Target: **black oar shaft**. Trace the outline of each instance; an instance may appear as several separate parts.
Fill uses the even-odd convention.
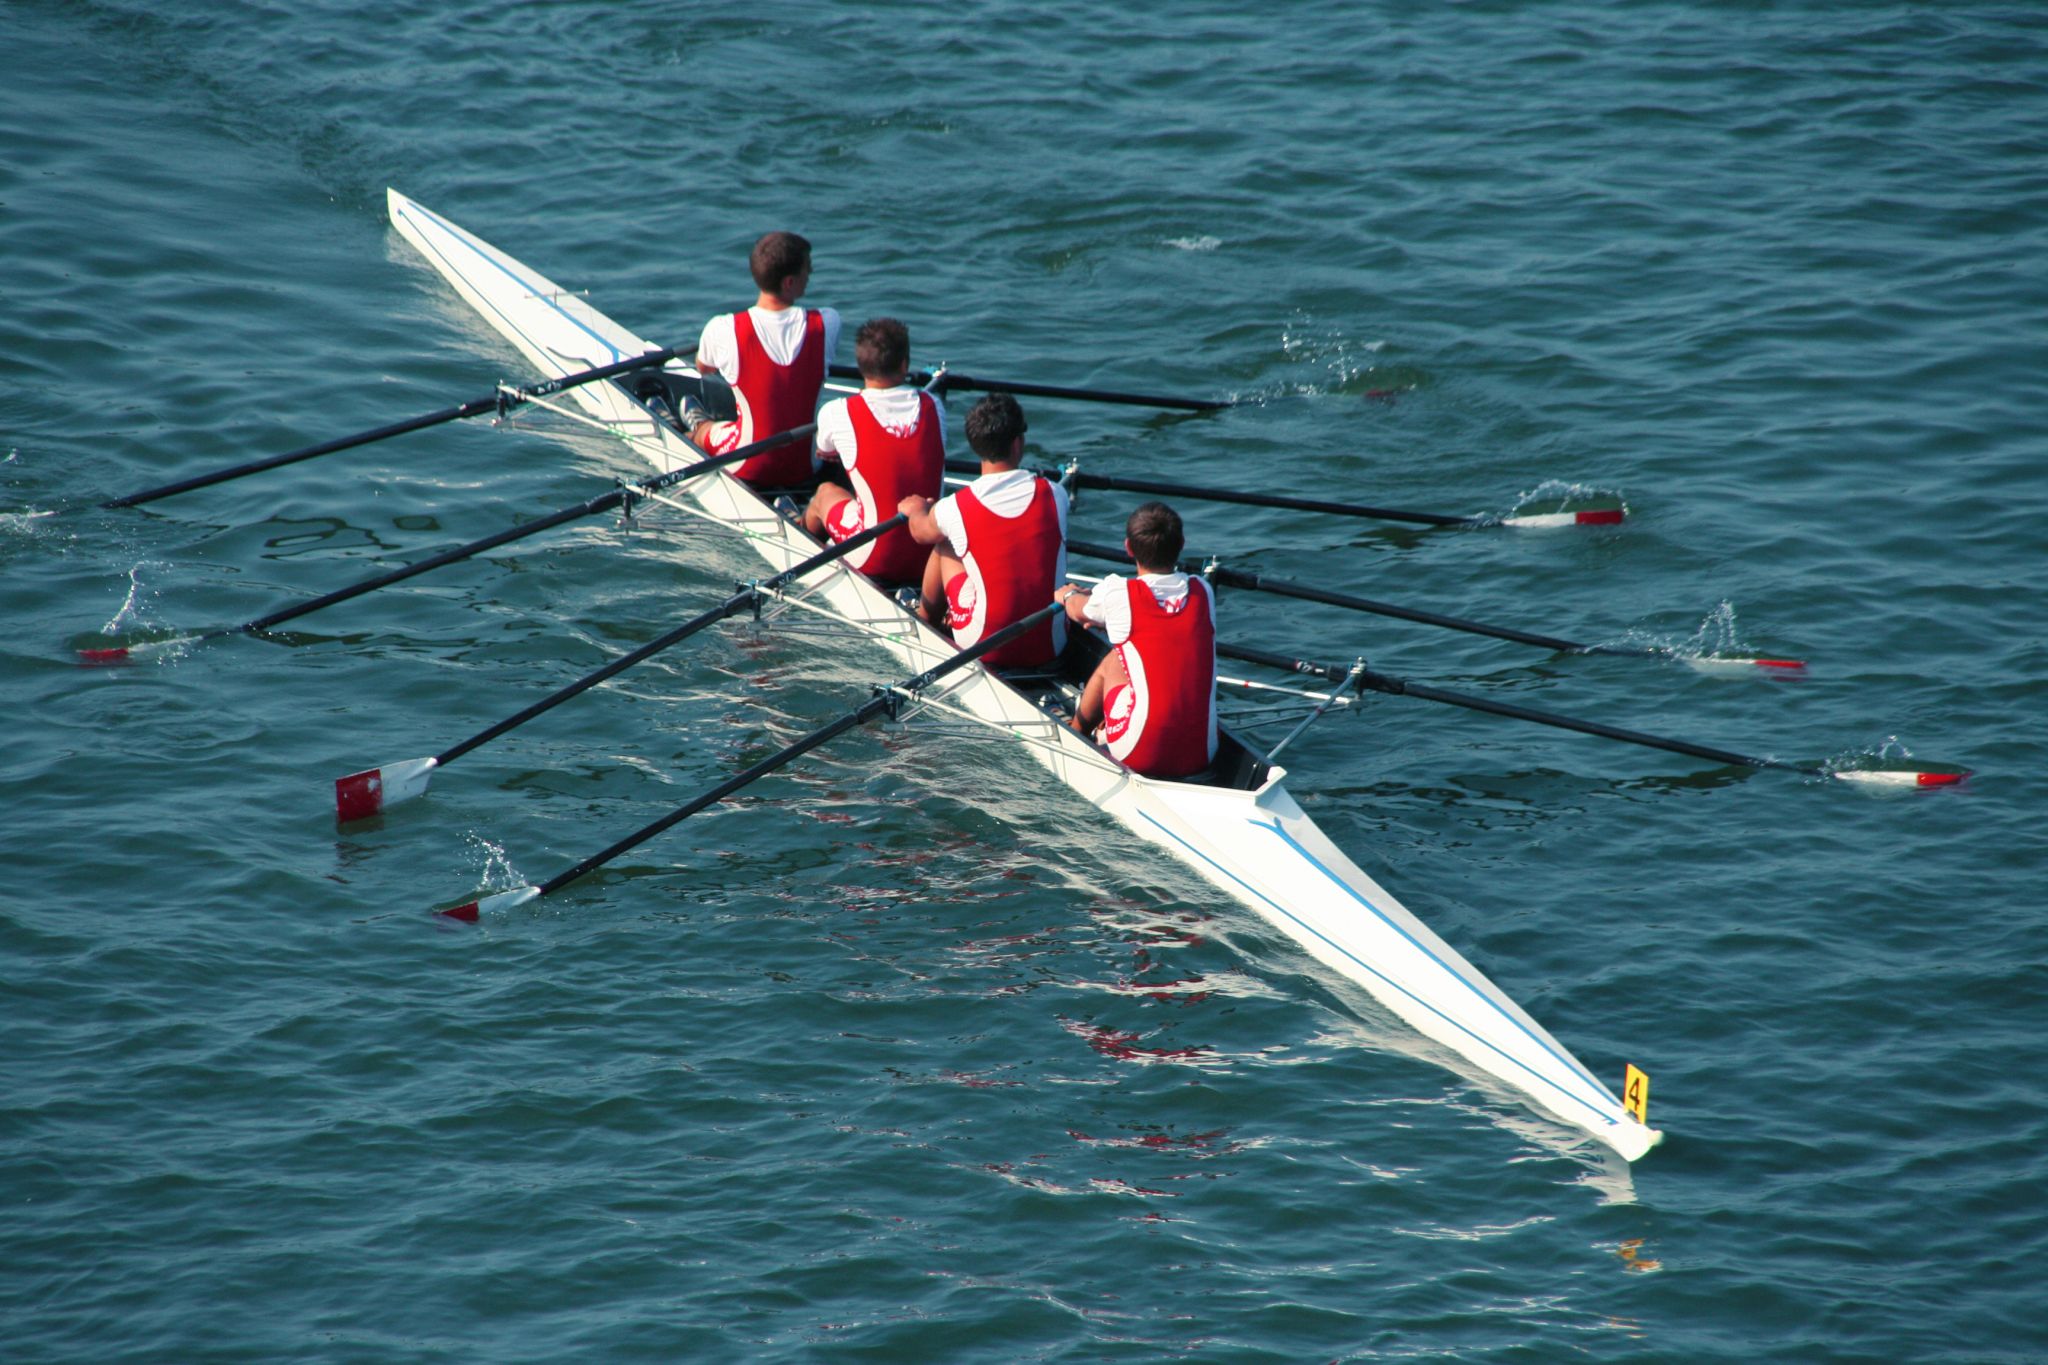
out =
[[[1097,475],[1076,471],[1056,478],[1076,488],[1143,493],[1205,501],[1442,526],[1468,526],[1480,524],[1476,518],[1381,508],[1374,506],[1277,495],[1258,494],[1172,482]],[[962,474],[979,474],[979,463],[966,461],[947,461],[947,470]]]
[[[1354,686],[1391,695],[1402,695],[1691,756],[1733,766],[1787,769],[1813,775],[1824,775],[1823,770],[1774,759],[1751,756],[1732,751],[1503,702],[1485,697],[1439,689],[1364,669],[1356,673]],[[1270,651],[1218,642],[1218,655],[1339,682],[1354,680],[1353,670],[1341,666],[1319,663]]]
[[[810,436],[816,425],[809,424],[645,480],[630,488],[621,487],[516,527],[510,528],[431,557],[255,619],[238,626],[212,631],[198,638],[209,639],[231,634],[256,632],[492,549],[615,507],[631,497],[659,491],[680,482],[747,459],[768,449]]]
[[[555,512],[532,522],[508,529],[405,566],[269,614],[216,634],[248,633],[263,630],[307,614],[553,528],[567,522],[607,510],[623,501],[627,491],[616,489],[578,505]]]
[[[508,407],[626,372],[664,363],[677,355],[676,349],[669,348],[505,393],[496,393],[448,408],[345,437],[325,441],[287,453],[224,468],[100,503],[101,507],[110,509],[135,506],[189,491],[448,422],[496,411],[503,405]]]
[[[1020,396],[1055,398],[1192,411],[1208,411],[1228,408],[1234,405],[1228,401],[1139,394],[1099,389],[1048,385],[979,378],[948,370],[942,373],[943,388],[976,391],[1005,392]],[[830,367],[830,373],[837,378],[858,379],[863,377],[857,367],[837,364]],[[913,371],[906,378],[919,386],[928,385],[933,377],[931,372]]]
[[[521,711],[452,746],[434,758],[436,766],[442,766],[512,730],[635,665],[717,623],[746,610],[787,583],[851,554],[906,522],[900,514],[804,560],[756,584],[749,585],[703,613],[580,678]]]
[[[849,712],[719,784],[602,851],[583,860],[536,888],[545,897],[668,829],[827,742],[897,706],[900,694],[917,692],[1029,630],[1064,607],[1050,604],[995,632],[895,688],[878,689],[876,695]]]
[[[1566,653],[1630,652],[1589,645],[1540,634],[1414,609],[1231,568],[1190,560],[1176,566],[1183,571],[1202,576],[1219,585],[1258,591],[1492,637]],[[1128,562],[1130,556],[1120,548],[1069,541],[1068,550],[1096,558]]]
[[[770,774],[848,730],[853,729],[887,709],[891,699],[881,695],[712,788],[539,886],[540,895],[549,895],[755,781]]]
[[[1367,671],[1361,678],[1363,686],[1393,695],[1406,695],[1460,707],[1700,758],[1728,765],[1762,768],[1785,768],[1820,776],[1820,770],[1772,759],[1750,756],[1727,750],[1515,705],[1473,695],[1451,692]]]

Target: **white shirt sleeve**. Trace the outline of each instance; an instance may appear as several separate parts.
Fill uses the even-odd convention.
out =
[[[968,548],[968,538],[964,520],[960,514],[956,495],[948,495],[939,500],[932,508],[932,515],[945,537],[947,546],[954,557],[964,559]]]
[[[857,459],[855,431],[847,407],[849,398],[837,398],[827,403],[820,409],[817,419],[816,451],[820,457],[834,457],[847,469],[853,468]]]
[[[1085,620],[1103,627],[1111,645],[1120,645],[1130,636],[1131,614],[1127,594],[1130,583],[1120,575],[1110,574],[1103,577],[1091,592],[1082,609]]]
[[[732,314],[722,314],[707,320],[701,334],[696,358],[697,368],[715,370],[728,384],[735,383],[738,376],[737,345]]]

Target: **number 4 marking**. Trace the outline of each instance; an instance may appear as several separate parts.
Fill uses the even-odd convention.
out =
[[[1647,1124],[1647,1101],[1650,1085],[1648,1075],[1632,1064],[1627,1064],[1625,1072],[1623,1106],[1626,1112],[1638,1122]]]

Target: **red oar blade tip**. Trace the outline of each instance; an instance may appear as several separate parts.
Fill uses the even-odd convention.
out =
[[[1522,529],[1542,529],[1575,526],[1615,525],[1625,521],[1625,509],[1620,507],[1546,513],[1511,514],[1501,519],[1501,525]]]
[[[376,816],[390,806],[426,794],[437,761],[434,757],[407,760],[352,774],[336,780],[335,787],[337,820],[344,823]]]
[[[1803,675],[1807,667],[1804,661],[1750,657],[1700,656],[1684,658],[1684,662],[1697,671],[1713,673],[1740,673],[1783,678]]]
[[[478,923],[483,915],[507,911],[537,898],[541,893],[539,887],[529,885],[481,897],[476,900],[440,910],[437,916],[465,923]]]
[[[1838,779],[1868,785],[1922,789],[1954,786],[1963,782],[1970,774],[1968,769],[1946,770],[1931,770],[1908,768],[1845,770],[1831,772],[1831,776]]]
[[[132,656],[130,650],[125,647],[79,649],[75,651],[82,666],[111,666],[129,662]]]

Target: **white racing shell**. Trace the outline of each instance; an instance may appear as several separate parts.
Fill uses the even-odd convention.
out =
[[[1326,966],[1359,985],[1417,1031],[1458,1054],[1480,1076],[1504,1084],[1543,1111],[1635,1160],[1662,1137],[1624,1112],[1621,1102],[1541,1026],[1331,843],[1284,789],[1284,769],[1269,768],[1252,790],[1153,780],[1132,774],[984,667],[974,664],[934,686],[928,700],[965,711],[1026,742],[1022,747],[1080,796],[1280,928]],[[388,205],[393,224],[473,307],[550,378],[659,349],[516,260],[393,190]],[[954,654],[954,643],[921,624],[860,575],[836,563],[801,580],[801,591],[855,627],[894,658],[899,675],[916,674]],[[676,500],[738,531],[774,570],[786,569],[819,548],[744,484],[722,471],[678,485]],[[612,381],[572,389],[573,399],[641,451],[660,473],[697,462],[702,456]]]

